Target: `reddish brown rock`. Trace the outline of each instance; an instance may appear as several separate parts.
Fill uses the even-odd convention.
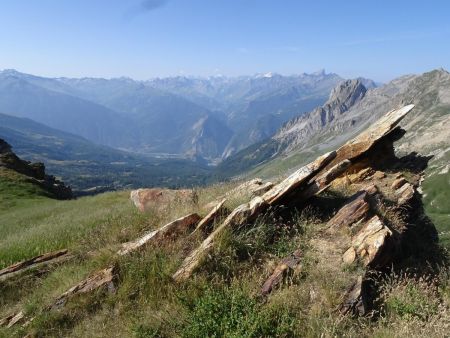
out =
[[[262,287],[261,292],[262,295],[267,295],[277,286],[282,282],[288,271],[296,269],[299,264],[300,260],[301,260],[302,254],[301,250],[297,250],[289,256],[283,259],[280,264],[276,267],[274,271],[271,275],[265,282]]]
[[[336,214],[333,218],[328,221],[328,226],[331,228],[336,228],[344,226],[350,226],[358,222],[367,218],[370,208],[367,199],[369,195],[367,191],[360,191],[353,196],[348,203],[341,208]]]
[[[114,267],[109,267],[95,273],[86,279],[82,281],[68,290],[58,297],[50,308],[61,307],[66,303],[68,299],[76,295],[85,294],[93,291],[98,289],[102,287],[106,287],[109,292],[115,292],[114,277],[115,279]]]
[[[130,198],[138,209],[143,212],[153,209],[160,209],[169,208],[171,204],[176,203],[183,203],[195,204],[198,198],[198,197],[195,191],[186,189],[178,190],[165,189],[155,188],[150,189],[139,189],[131,191]]]

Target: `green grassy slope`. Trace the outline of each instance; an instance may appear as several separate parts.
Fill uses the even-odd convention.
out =
[[[433,221],[439,232],[439,238],[446,247],[450,248],[450,173],[444,174],[435,174],[425,179],[423,186],[423,190],[425,194],[424,202],[427,213]]]
[[[14,171],[4,168],[0,168],[0,214],[18,205],[27,205],[36,201],[42,200],[49,194],[47,192],[36,185],[30,183],[29,178]]]
[[[380,320],[344,318],[336,315],[336,309],[349,278],[360,272],[359,267],[344,268],[331,276],[316,263],[321,257],[309,248],[309,241],[319,235],[323,229],[323,218],[312,209],[296,216],[290,229],[274,226],[279,222],[268,216],[257,221],[254,227],[225,233],[206,263],[191,280],[183,284],[175,284],[171,278],[186,253],[199,244],[202,238],[181,236],[165,245],[156,244],[127,257],[118,258],[114,254],[120,243],[136,238],[145,231],[156,228],[178,217],[194,211],[204,215],[207,211],[200,207],[233,187],[229,183],[198,189],[199,205],[181,203],[145,214],[138,213],[130,201],[128,191],[107,193],[68,201],[58,201],[45,198],[35,191],[28,191],[21,195],[19,185],[4,196],[18,203],[0,211],[0,268],[16,261],[61,248],[68,248],[75,258],[63,264],[54,266],[37,274],[29,272],[5,282],[0,280],[0,318],[23,308],[27,318],[35,318],[27,328],[17,325],[12,328],[0,328],[0,337],[22,337],[30,331],[38,337],[283,337],[349,336],[411,337],[424,335],[442,336],[447,332],[443,323],[450,315],[445,309],[450,306],[450,283],[444,283],[437,295],[412,277],[392,275],[383,284],[386,307]],[[98,291],[71,300],[63,308],[50,312],[45,310],[59,295],[92,273],[113,263],[119,268],[118,292],[112,294]],[[299,246],[304,252],[301,272],[292,276],[286,286],[276,292],[265,302],[259,298],[258,291],[264,278],[277,261]],[[442,270],[441,280],[448,280],[448,271]],[[231,201],[230,209],[241,202]],[[0,190],[0,195],[4,195],[8,188]]]

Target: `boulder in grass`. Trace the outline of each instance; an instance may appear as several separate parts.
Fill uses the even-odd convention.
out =
[[[149,189],[139,189],[131,191],[130,198],[134,204],[141,212],[145,212],[149,210],[155,210],[163,209],[167,207],[172,204],[179,203],[184,204],[188,203],[193,205],[197,203],[198,199],[197,193],[193,190],[187,189],[176,190],[168,189],[154,188]]]

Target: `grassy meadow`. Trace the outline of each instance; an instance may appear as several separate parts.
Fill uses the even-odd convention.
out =
[[[204,215],[208,212],[202,206],[224,194],[239,183],[218,184],[198,189],[199,201],[177,202],[141,215],[129,199],[129,191],[111,192],[69,201],[58,201],[47,198],[38,191],[19,189],[19,185],[7,185],[4,179],[0,185],[3,196],[0,214],[0,268],[45,252],[66,248],[74,255],[73,259],[47,268],[42,271],[28,271],[5,281],[0,280],[0,318],[21,310],[33,321],[23,328],[24,321],[11,328],[0,327],[0,337],[22,337],[29,333],[31,337],[342,337],[437,337],[447,336],[450,323],[450,270],[444,266],[432,277],[439,280],[439,289],[432,288],[426,277],[407,273],[391,272],[380,282],[379,289],[384,305],[375,317],[352,318],[339,315],[336,310],[348,285],[348,281],[361,273],[362,267],[357,264],[341,268],[327,264],[326,257],[311,244],[320,239],[327,216],[320,213],[313,207],[291,214],[288,224],[269,214],[259,218],[253,227],[229,230],[222,234],[218,244],[197,273],[187,283],[175,284],[171,277],[185,256],[203,240],[202,235],[184,236],[166,243],[155,243],[127,257],[117,257],[115,253],[121,243],[131,240],[178,217],[194,212]],[[115,263],[118,273],[117,289],[115,294],[100,290],[71,299],[64,307],[50,311],[45,309],[62,293],[94,272]],[[297,248],[301,248],[303,255],[301,267],[290,276],[283,286],[266,299],[260,298],[259,289],[279,260]],[[242,196],[227,202],[232,209],[250,197]]]

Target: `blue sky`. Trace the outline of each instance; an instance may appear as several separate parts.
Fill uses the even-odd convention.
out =
[[[37,75],[80,77],[84,76],[107,77],[127,76],[138,79],[184,74],[205,76],[218,74],[229,75],[251,74],[270,71],[287,74],[317,71],[321,69],[348,77],[365,76],[382,82],[407,73],[418,73],[440,67],[450,69],[450,1],[378,1],[348,1],[237,0],[0,0],[0,69],[12,68]]]

